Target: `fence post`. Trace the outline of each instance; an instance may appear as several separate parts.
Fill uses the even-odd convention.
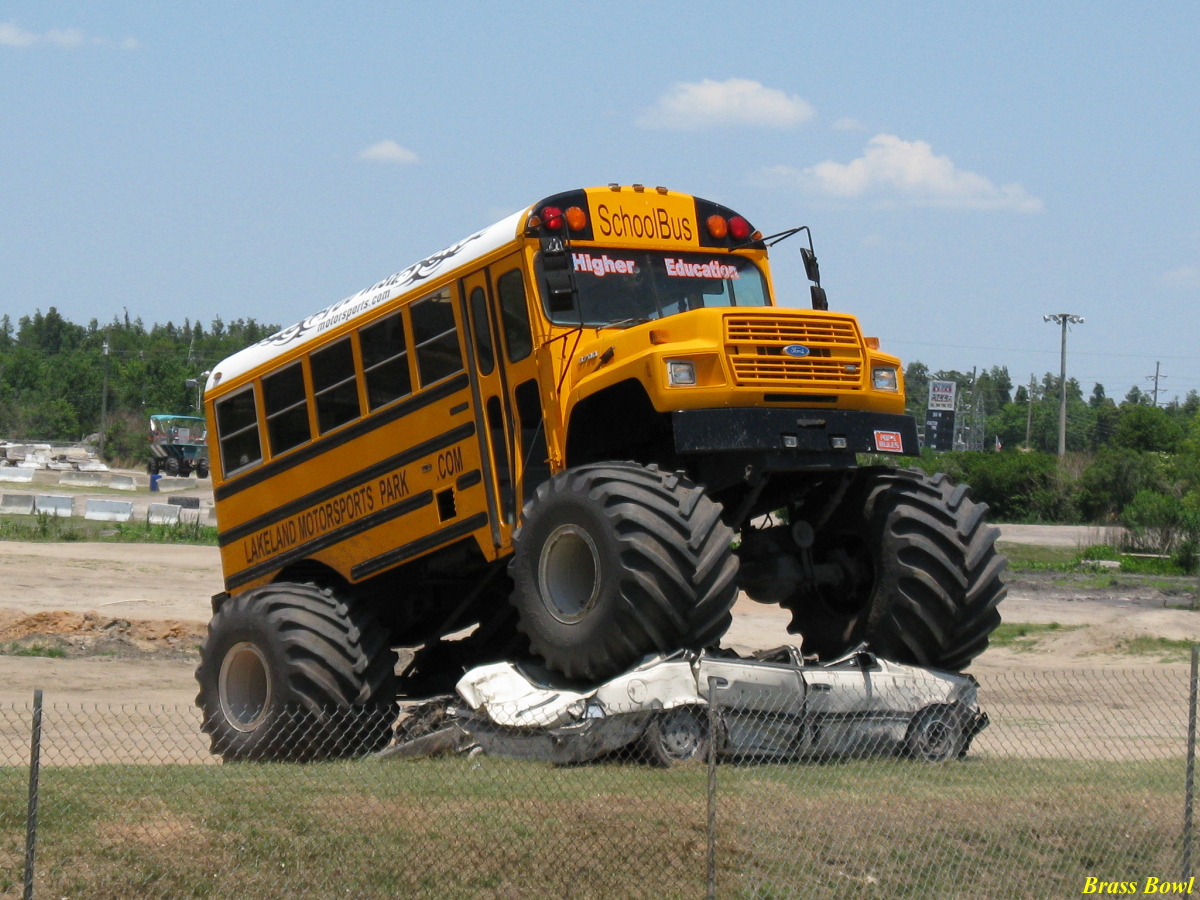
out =
[[[717,745],[719,736],[718,721],[715,699],[715,677],[709,676],[708,681],[708,742],[707,765],[707,872],[706,877],[707,887],[706,900],[716,900],[716,821],[717,781],[716,777]]]
[[[40,749],[42,725],[43,693],[41,689],[35,690],[30,751],[29,792],[27,814],[27,828],[24,873],[23,900],[33,900],[38,802],[38,793],[40,766]]]
[[[1188,881],[1191,876],[1191,856],[1193,837],[1194,776],[1197,720],[1197,685],[1200,672],[1200,645],[1192,644],[1191,653],[1187,753],[1185,784],[1185,803],[1183,829],[1182,874],[1183,881]]]

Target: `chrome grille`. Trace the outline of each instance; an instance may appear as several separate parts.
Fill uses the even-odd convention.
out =
[[[727,316],[725,323],[726,352],[736,381],[741,386],[808,388],[836,388],[842,390],[861,390],[863,385],[863,356],[856,324],[851,320],[808,319],[798,316]],[[782,354],[782,348],[791,344],[801,344],[810,350],[811,356],[796,358]]]

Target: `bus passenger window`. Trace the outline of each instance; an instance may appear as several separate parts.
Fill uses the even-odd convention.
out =
[[[478,366],[481,375],[488,375],[494,370],[494,357],[491,332],[489,326],[486,297],[484,290],[480,287],[476,287],[472,292],[470,298],[470,312],[478,359]]]
[[[524,359],[532,353],[533,347],[529,316],[522,276],[520,270],[514,269],[500,276],[497,282],[498,293],[502,310],[505,339],[509,361],[514,363]]]
[[[412,387],[408,364],[406,335],[401,313],[397,313],[361,330],[359,336],[369,407],[371,411],[411,393]]]
[[[360,411],[355,368],[350,340],[347,338],[310,355],[310,364],[318,422],[318,430],[321,435],[360,416]]]
[[[216,414],[221,456],[222,471],[225,477],[260,461],[262,456],[259,438],[257,413],[253,389],[249,387],[245,390],[216,402]]]
[[[411,308],[411,315],[417,364],[421,385],[425,386],[462,370],[463,366],[450,294],[448,289],[413,304]]]
[[[266,413],[270,451],[274,457],[309,440],[311,435],[308,417],[307,401],[301,364],[298,362],[278,372],[263,378],[264,405]]]

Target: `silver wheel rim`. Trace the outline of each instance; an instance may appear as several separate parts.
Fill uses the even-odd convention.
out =
[[[946,758],[951,754],[954,743],[953,726],[942,717],[937,717],[926,723],[923,736],[924,751],[927,758],[934,760]]]
[[[565,524],[555,529],[543,545],[539,560],[538,581],[543,601],[554,618],[566,624],[577,622],[586,616],[595,603],[599,593],[600,583],[599,572],[600,562],[594,541],[584,529],[572,524]]]
[[[266,717],[269,709],[273,692],[268,664],[262,651],[252,642],[241,642],[230,648],[223,659],[219,680],[219,691],[221,710],[227,722],[239,732],[251,732],[258,728]]]
[[[664,713],[659,725],[660,743],[666,755],[675,760],[687,760],[696,756],[703,742],[703,730],[696,715],[688,709],[676,709]]]

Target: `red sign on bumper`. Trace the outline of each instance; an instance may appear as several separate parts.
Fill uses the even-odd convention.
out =
[[[874,434],[876,450],[879,452],[884,452],[903,453],[903,446],[900,433],[888,431],[875,431]]]

